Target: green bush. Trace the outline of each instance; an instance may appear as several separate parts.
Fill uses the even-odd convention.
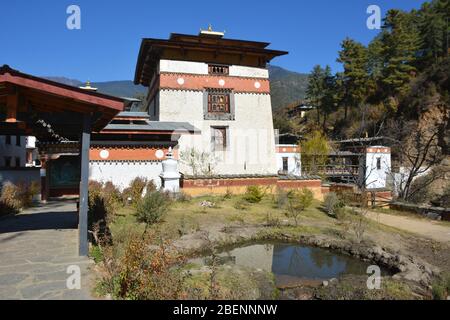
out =
[[[101,194],[104,200],[104,204],[107,212],[110,217],[113,217],[117,212],[120,207],[122,207],[122,195],[120,191],[111,181],[105,183],[102,190],[101,189]]]
[[[151,225],[160,222],[168,211],[171,201],[170,197],[166,194],[162,193],[158,191],[154,191],[146,194],[142,201],[138,204],[136,213],[138,221],[146,223],[147,225]]]
[[[288,201],[287,203],[285,215],[289,218],[294,219],[295,225],[298,226],[298,219],[301,213],[311,206],[314,198],[314,196],[311,190],[304,188],[299,191],[291,193],[288,197]]]
[[[299,205],[301,209],[301,210],[305,210],[311,206],[314,199],[314,195],[312,191],[310,189],[304,188],[302,189],[301,189],[298,195],[299,199]]]
[[[248,203],[249,202],[244,201],[246,200],[241,199],[237,200],[234,204],[233,207],[238,210],[247,210],[249,206]]]
[[[98,238],[105,239],[110,237],[110,231],[108,225],[114,218],[122,204],[122,195],[118,188],[111,182],[106,182],[105,184],[95,181],[89,181],[88,210],[88,229],[95,234],[94,238]]]
[[[248,186],[246,192],[244,195],[244,198],[247,202],[252,203],[257,203],[261,202],[265,195],[265,193],[263,189],[259,186]]]
[[[135,206],[138,206],[142,199],[143,194],[145,189],[150,190],[150,192],[155,190],[156,188],[153,183],[152,181],[148,182],[146,178],[136,177],[130,184],[130,186],[123,191],[123,200],[125,204],[129,204],[129,203],[131,199],[131,204]]]
[[[433,281],[432,285],[432,289],[433,299],[438,300],[446,300],[449,295],[450,297],[450,273],[444,273],[438,278]]]
[[[339,198],[337,194],[333,192],[329,192],[325,197],[324,202],[324,208],[328,215],[332,216],[336,216],[339,209],[344,207],[343,203]]]

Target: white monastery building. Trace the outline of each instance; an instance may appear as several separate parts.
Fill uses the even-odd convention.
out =
[[[275,143],[271,104],[269,75],[267,64],[271,59],[288,53],[267,49],[269,43],[239,40],[225,39],[222,33],[209,30],[201,32],[198,36],[179,34],[172,34],[169,40],[143,39],[136,68],[135,83],[149,87],[145,105],[151,121],[170,122],[186,122],[198,129],[198,134],[183,135],[179,138],[177,148],[180,155],[193,149],[200,153],[207,154],[211,172],[218,175],[276,175],[278,170],[275,153]],[[180,171],[189,174],[189,168],[180,160]]]

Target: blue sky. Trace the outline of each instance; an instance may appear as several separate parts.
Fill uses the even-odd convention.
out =
[[[271,48],[289,51],[290,55],[275,59],[272,64],[299,72],[309,72],[315,64],[330,64],[335,71],[339,69],[336,59],[340,42],[348,36],[367,44],[378,32],[366,28],[366,10],[369,5],[378,4],[384,13],[391,8],[410,9],[419,7],[424,0],[280,0],[231,0],[223,1],[201,0],[182,1],[130,0],[124,1],[90,0],[45,0],[35,1],[15,0],[0,2],[0,38],[2,42],[0,49],[0,65],[7,64],[26,73],[42,76],[63,76],[80,80],[103,81],[133,79],[141,37],[167,38],[171,32],[197,34],[201,27],[206,28],[210,22],[215,30],[226,30],[226,37],[231,38],[272,42]],[[66,29],[67,7],[76,3],[81,9],[81,30],[70,30]]]

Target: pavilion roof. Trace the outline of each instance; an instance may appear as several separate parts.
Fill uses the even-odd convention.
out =
[[[17,110],[17,123],[21,123],[22,128],[27,121],[31,123],[30,116],[33,114],[43,114],[49,117],[54,116],[55,120],[52,124],[56,126],[60,126],[59,130],[66,131],[68,135],[75,134],[79,126],[79,120],[78,116],[82,114],[92,114],[92,126],[94,131],[99,131],[105,127],[111,120],[116,115],[124,109],[124,100],[120,98],[82,89],[20,72],[5,65],[0,67],[0,105],[6,105],[8,110],[12,104]],[[13,127],[15,121],[7,123],[3,123],[2,127]],[[70,125],[76,125],[77,129],[70,133]],[[61,118],[65,118],[61,123],[57,123]]]

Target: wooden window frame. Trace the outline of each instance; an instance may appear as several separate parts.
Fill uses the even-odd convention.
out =
[[[377,170],[381,170],[381,157],[377,157],[376,160],[376,166]]]
[[[212,132],[211,136],[213,147],[213,151],[223,151],[227,149],[228,147],[228,141],[229,127],[212,126],[211,128]],[[216,139],[216,131],[221,131],[223,140],[221,144],[217,144]]]
[[[208,113],[213,114],[227,114],[231,113],[231,109],[230,94],[229,92],[211,91],[208,94],[208,108],[207,106]],[[213,100],[221,99],[219,98],[224,98],[224,102],[219,102]],[[223,108],[220,108],[221,105],[223,105]]]
[[[210,64],[209,66],[208,64],[208,71],[209,75],[217,75],[228,76],[229,74],[229,66],[223,65]]]
[[[287,172],[289,171],[289,158],[287,157],[282,157],[283,167],[282,166],[282,171]]]

